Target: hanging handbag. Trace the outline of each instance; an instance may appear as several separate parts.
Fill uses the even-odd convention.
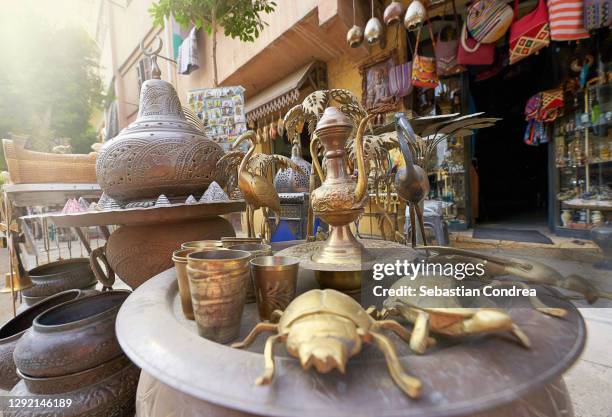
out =
[[[584,5],[582,0],[547,0],[550,30],[550,38],[554,41],[568,41],[588,38],[589,34],[585,29],[583,15],[583,9]]]
[[[418,54],[418,51],[420,40],[421,29],[418,29],[416,43],[412,64],[412,85],[417,87],[426,88],[434,88],[438,86],[439,80],[436,68],[436,62],[435,58],[431,57],[422,56]],[[431,23],[428,18],[428,26],[434,50],[436,46],[435,41],[431,27]]]
[[[509,63],[513,64],[537,52],[550,44],[550,30],[548,22],[548,15],[545,0],[539,0],[535,9],[520,19],[514,21],[510,29],[510,54]],[[515,19],[518,18],[518,0],[514,0],[514,13]]]
[[[413,88],[411,79],[412,75],[412,62],[407,62],[392,67],[389,71],[389,88],[390,94],[397,98],[403,97],[411,94]]]
[[[494,43],[504,36],[513,21],[513,9],[502,0],[478,0],[469,7],[466,21],[468,30],[471,36],[479,42],[484,43]]]
[[[446,26],[439,31],[434,53],[435,53],[437,72],[439,76],[450,76],[465,71],[465,67],[457,63],[458,41],[457,39],[442,40],[441,36],[444,31],[453,28],[450,26]],[[454,0],[452,1],[455,24],[455,33],[458,33],[459,28]]]
[[[492,44],[481,44],[472,38],[469,38],[467,32],[466,25],[464,22],[462,29],[457,54],[457,63],[461,65],[490,65],[494,62],[495,54],[495,46]]]
[[[612,0],[584,0],[584,6],[583,10],[584,24],[585,29],[589,31],[595,29],[612,26]]]

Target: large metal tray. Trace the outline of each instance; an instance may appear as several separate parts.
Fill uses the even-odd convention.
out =
[[[391,335],[406,371],[423,380],[423,396],[417,400],[410,399],[400,391],[390,378],[382,355],[372,346],[364,346],[361,353],[350,360],[345,375],[334,372],[322,375],[312,370],[303,372],[297,359],[289,357],[283,346],[276,347],[277,373],[271,386],[257,386],[253,383],[263,370],[263,334],[249,350],[237,350],[199,337],[194,323],[185,319],[181,313],[174,270],[170,269],[144,283],[126,300],[118,315],[116,328],[119,341],[126,354],[140,367],[155,378],[173,388],[203,401],[245,412],[270,416],[319,416],[336,417],[375,416],[460,416],[492,409],[509,403],[555,380],[577,359],[583,348],[586,336],[583,318],[570,303],[551,296],[540,296],[547,304],[568,309],[568,315],[562,319],[545,316],[527,307],[509,309],[513,319],[529,336],[533,345],[531,350],[524,349],[510,339],[499,337],[480,337],[461,342],[441,340],[438,347],[422,356],[414,355],[399,338]],[[243,338],[257,321],[255,304],[245,307],[241,332]],[[311,271],[301,270],[298,288],[299,293],[316,286]]]

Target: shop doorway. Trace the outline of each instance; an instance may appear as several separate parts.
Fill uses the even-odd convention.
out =
[[[529,146],[522,141],[526,126],[524,115],[524,107],[530,97],[540,91],[550,88],[551,80],[544,78],[547,58],[542,54],[527,59],[519,65],[507,68],[498,75],[482,81],[475,81],[474,76],[470,77],[470,91],[476,111],[484,111],[487,116],[502,118],[494,127],[478,131],[472,143],[472,161],[478,175],[477,193],[479,202],[472,205],[474,224],[500,225],[506,227],[516,227],[545,228],[547,220],[548,182],[548,159],[549,145]],[[474,175],[470,181],[474,182]]]

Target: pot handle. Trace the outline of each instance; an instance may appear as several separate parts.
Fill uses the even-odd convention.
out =
[[[115,280],[115,274],[110,266],[106,257],[105,254],[106,245],[93,249],[90,255],[90,266],[96,278],[103,286],[102,291],[111,290]],[[101,267],[98,261],[99,258],[102,261],[105,267],[108,272],[105,272]]]

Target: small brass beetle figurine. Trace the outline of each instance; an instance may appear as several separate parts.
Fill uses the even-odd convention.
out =
[[[319,373],[326,373],[335,368],[344,374],[347,360],[361,351],[362,342],[375,344],[384,354],[390,375],[397,385],[409,396],[415,398],[419,396],[421,391],[421,381],[405,373],[397,356],[395,348],[391,341],[376,330],[385,329],[392,331],[408,343],[411,333],[394,320],[375,320],[353,298],[332,289],[322,290],[315,289],[307,292],[294,299],[284,312],[280,313],[280,318],[277,324],[269,323],[259,323],[242,342],[232,345],[232,347],[241,348],[249,346],[261,332],[276,332],[267,339],[264,350],[265,362],[265,371],[262,377],[257,379],[256,385],[268,384],[272,381],[275,369],[273,353],[274,344],[278,342],[285,343],[289,354],[300,359],[302,367],[306,370],[314,366]]]
[[[390,296],[383,303],[384,309],[379,314],[380,319],[385,319],[390,316],[400,316],[414,325],[412,335],[409,343],[412,350],[417,353],[422,354],[431,343],[429,334],[430,332],[450,337],[459,337],[480,334],[510,332],[524,348],[530,348],[531,344],[527,335],[515,324],[507,313],[497,308],[462,308],[455,297],[449,297],[443,300],[436,301],[437,305],[444,305],[444,307],[430,307],[423,304],[431,300],[425,300],[423,296]],[[427,276],[419,280],[412,281],[406,277],[400,279],[393,284],[392,288],[414,285],[415,281],[422,283],[432,283],[437,277]],[[438,282],[444,282],[438,277]]]

